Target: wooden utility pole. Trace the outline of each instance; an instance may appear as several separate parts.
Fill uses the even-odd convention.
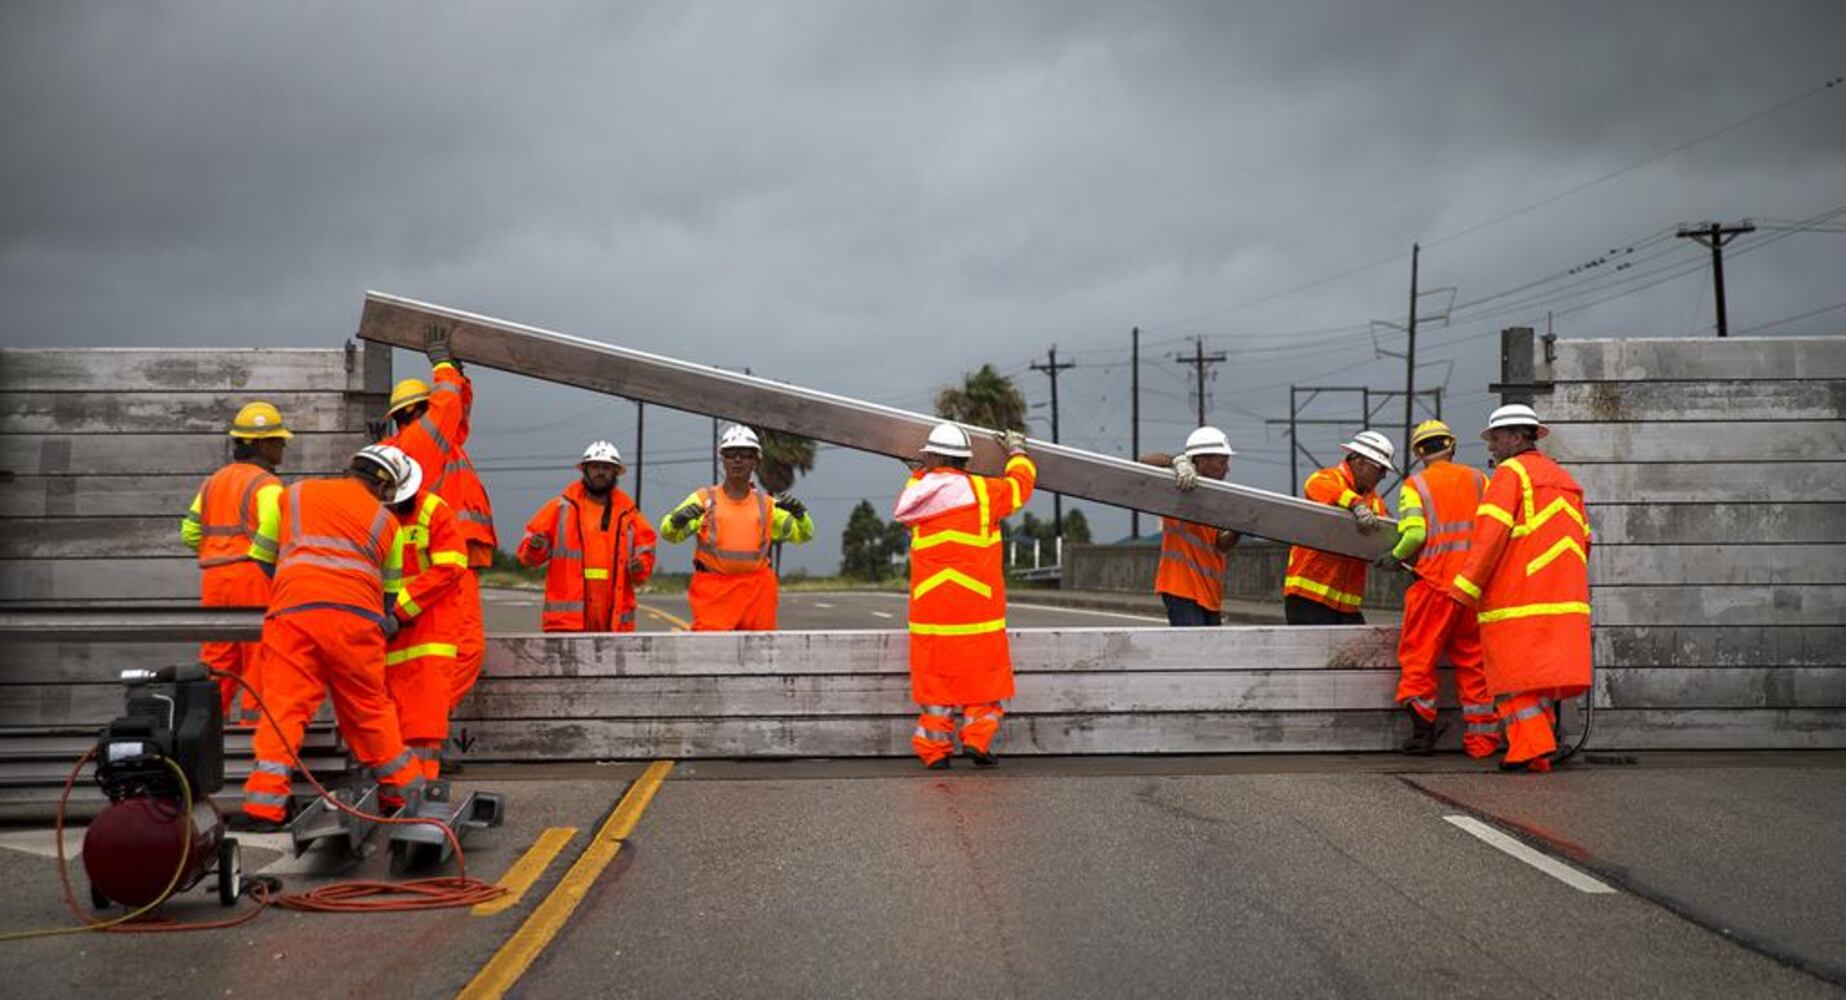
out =
[[[636,440],[634,456],[633,500],[636,508],[641,510],[642,504],[643,490],[642,486],[643,470],[645,405],[644,401],[636,400],[637,416]]]
[[[1196,405],[1197,415],[1197,426],[1206,426],[1206,410],[1205,381],[1206,369],[1208,365],[1225,362],[1226,358],[1225,352],[1215,352],[1208,355],[1204,353],[1202,343],[1203,337],[1195,337],[1195,354],[1190,357],[1180,356],[1176,359],[1182,363],[1195,366],[1197,395]]]
[[[1139,360],[1139,329],[1136,327],[1131,329],[1131,447],[1130,460],[1139,462],[1140,454]],[[1131,512],[1131,538],[1138,538],[1140,533],[1140,512],[1136,510]]]
[[[1401,445],[1403,458],[1403,467],[1407,476],[1410,466],[1410,450],[1409,445],[1414,423],[1416,336],[1418,304],[1418,269],[1420,250],[1419,244],[1413,243],[1412,263],[1407,324],[1407,338],[1404,423]]]
[[[1030,366],[1032,370],[1044,372],[1049,376],[1051,397],[1051,439],[1053,444],[1059,443],[1059,424],[1058,375],[1060,371],[1074,367],[1074,363],[1058,363],[1056,357],[1056,348],[1054,343],[1048,351],[1048,362],[1044,365],[1034,364]],[[1056,537],[1062,538],[1061,494],[1053,493],[1054,517],[1054,533]]]
[[[1711,253],[1717,329],[1717,337],[1728,337],[1728,319],[1722,268],[1722,248],[1737,236],[1754,232],[1756,228],[1751,222],[1728,226],[1715,222],[1711,222],[1694,227],[1681,228],[1675,236],[1692,239],[1709,248]]]

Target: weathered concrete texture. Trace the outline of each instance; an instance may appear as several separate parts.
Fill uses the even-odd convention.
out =
[[[1061,585],[1068,589],[1146,593],[1152,590],[1159,563],[1158,541],[1151,544],[1123,545],[1066,545]],[[1247,540],[1229,552],[1224,580],[1226,598],[1280,602],[1290,547],[1262,540]],[[1404,574],[1369,571],[1364,605],[1366,609],[1400,609],[1410,579]]]

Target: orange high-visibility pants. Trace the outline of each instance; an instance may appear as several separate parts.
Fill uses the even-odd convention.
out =
[[[773,568],[765,567],[752,573],[730,574],[694,570],[688,593],[695,631],[727,630],[756,631],[775,630],[777,621],[778,585]]]
[[[265,681],[262,696],[270,712],[256,728],[253,741],[255,765],[245,784],[244,812],[259,819],[282,821],[286,816],[292,765],[309,722],[330,693],[340,733],[358,759],[373,770],[381,786],[381,799],[423,785],[421,766],[402,740],[396,710],[387,693],[384,672],[385,638],[376,624],[354,613],[329,608],[273,615],[264,621],[262,670]]]
[[[1548,771],[1550,767],[1548,756],[1557,750],[1554,709],[1541,696],[1541,692],[1522,692],[1518,694],[1503,696],[1499,703],[1499,717],[1504,726],[1507,742],[1506,764],[1529,762],[1528,770],[1538,772]]]
[[[932,764],[951,755],[954,748],[954,710],[953,706],[931,705],[922,705],[917,727],[912,736],[912,748],[925,764]]]
[[[474,682],[481,679],[481,663],[487,659],[487,624],[481,613],[481,587],[474,570],[469,570],[468,575],[462,578],[461,591],[454,599],[460,602],[461,616],[455,630],[455,661],[451,666],[452,673],[449,696],[449,711],[453,712],[470,691],[474,690]]]
[[[439,748],[449,733],[449,705],[456,658],[440,654],[431,654],[388,665],[385,669],[386,690],[397,711],[400,733],[408,746],[431,745]]]
[[[1483,670],[1483,650],[1476,613],[1455,601],[1438,588],[1420,578],[1411,584],[1406,594],[1398,654],[1401,674],[1394,701],[1411,706],[1425,720],[1436,720],[1436,664],[1445,654],[1454,667],[1465,727],[1462,744],[1468,756],[1478,758],[1489,756],[1499,748],[1499,726]]]
[[[263,607],[268,603],[269,579],[256,561],[246,561],[205,569],[201,582],[201,607]],[[206,667],[243,679],[250,689],[261,690],[259,669],[261,642],[206,642],[201,644],[199,659]],[[224,723],[229,727],[253,727],[260,715],[255,698],[248,689],[230,677],[218,677]]]
[[[983,703],[963,707],[964,722],[959,732],[963,745],[983,753],[989,752],[992,742],[997,735],[1004,712],[998,703]]]

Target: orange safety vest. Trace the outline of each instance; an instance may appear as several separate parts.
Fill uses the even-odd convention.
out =
[[[1479,505],[1467,560],[1452,582],[1450,591],[1465,604],[1478,609],[1488,686],[1492,694],[1551,691],[1550,697],[1568,698],[1588,688],[1591,665],[1591,627],[1588,570],[1589,529],[1580,487],[1562,467],[1536,450],[1500,462]]]
[[[1029,458],[1019,454],[1008,459],[1003,477],[983,477],[945,466],[914,474],[896,503],[894,519],[911,527],[910,565],[909,646],[913,699],[926,705],[966,705],[1000,701],[1014,695],[1014,685],[1005,621],[1006,598],[999,522],[1027,502],[1036,480],[1036,467]]]
[[[767,566],[771,549],[774,518],[771,499],[764,491],[752,488],[750,495],[740,500],[731,500],[719,485],[698,490],[698,496],[708,512],[701,523],[695,550],[695,569],[726,574],[744,574],[756,572]]]
[[[466,544],[452,509],[437,495],[425,492],[412,513],[399,515],[394,544],[398,547],[398,558],[384,570],[385,591],[392,596],[399,616],[408,619],[388,642],[386,666],[393,666],[427,656],[455,660],[466,611],[464,605],[475,582],[467,566]]]
[[[362,483],[350,478],[302,481],[288,487],[281,498],[281,546],[269,607],[270,616],[287,611],[329,607],[355,612],[378,622],[384,609],[384,569],[390,561],[395,535],[392,515]]]
[[[1428,466],[1407,481],[1405,485],[1415,493],[1422,506],[1400,510],[1400,526],[1421,523],[1425,530],[1425,540],[1414,556],[1417,575],[1443,589],[1460,569],[1470,548],[1475,513],[1487,483],[1486,476],[1474,468],[1446,460]]]
[[[635,619],[634,586],[652,574],[657,534],[626,493],[613,487],[609,497],[610,528],[605,533],[598,523],[586,531],[582,513],[601,509],[602,505],[589,497],[581,482],[576,482],[541,508],[527,524],[517,559],[525,566],[549,561],[541,626],[546,632],[580,632],[586,630],[587,581],[610,581],[616,597],[614,631],[632,631]],[[645,570],[638,579],[628,578],[628,563],[635,558],[643,560]],[[541,547],[533,543],[540,536],[548,541]]]
[[[1155,583],[1156,592],[1192,601],[1209,611],[1220,611],[1222,603],[1223,580],[1227,564],[1227,554],[1216,546],[1220,529],[1163,516],[1160,560]]]
[[[1302,546],[1292,546],[1290,552],[1283,593],[1312,600],[1342,612],[1357,612],[1361,607],[1366,584],[1368,560],[1344,556]],[[1348,465],[1343,462],[1336,466],[1318,470],[1307,479],[1303,492],[1308,500],[1346,509],[1362,501],[1382,517],[1387,512],[1382,500],[1373,492],[1360,494],[1355,491],[1356,482]]]
[[[259,540],[263,548],[274,551],[278,541],[258,536],[257,494],[265,486],[281,486],[280,481],[273,473],[254,463],[233,462],[213,473],[200,490],[200,542],[197,552],[198,566],[204,570],[249,561],[251,545]]]
[[[464,447],[468,439],[472,392],[471,381],[451,363],[435,365],[428,409],[422,416],[384,440],[399,448],[419,464],[425,477],[423,489],[441,496],[454,511],[463,537],[470,543],[470,563],[475,566],[489,565],[496,540],[491,504]]]

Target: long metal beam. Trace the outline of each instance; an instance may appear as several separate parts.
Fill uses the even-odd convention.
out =
[[[377,292],[367,292],[358,337],[420,352],[428,327],[448,327],[454,354],[465,362],[690,412],[720,417],[901,459],[913,457],[937,418],[862,401]],[[1039,470],[1039,488],[1130,509],[1161,514],[1351,556],[1372,557],[1387,550],[1396,536],[1388,521],[1377,535],[1362,535],[1345,512],[1292,497],[1230,483],[1202,482],[1197,490],[1184,494],[1173,487],[1169,473],[1128,460],[1035,440],[1028,445]],[[970,427],[975,443],[974,471],[998,473],[1004,457],[986,429]]]

